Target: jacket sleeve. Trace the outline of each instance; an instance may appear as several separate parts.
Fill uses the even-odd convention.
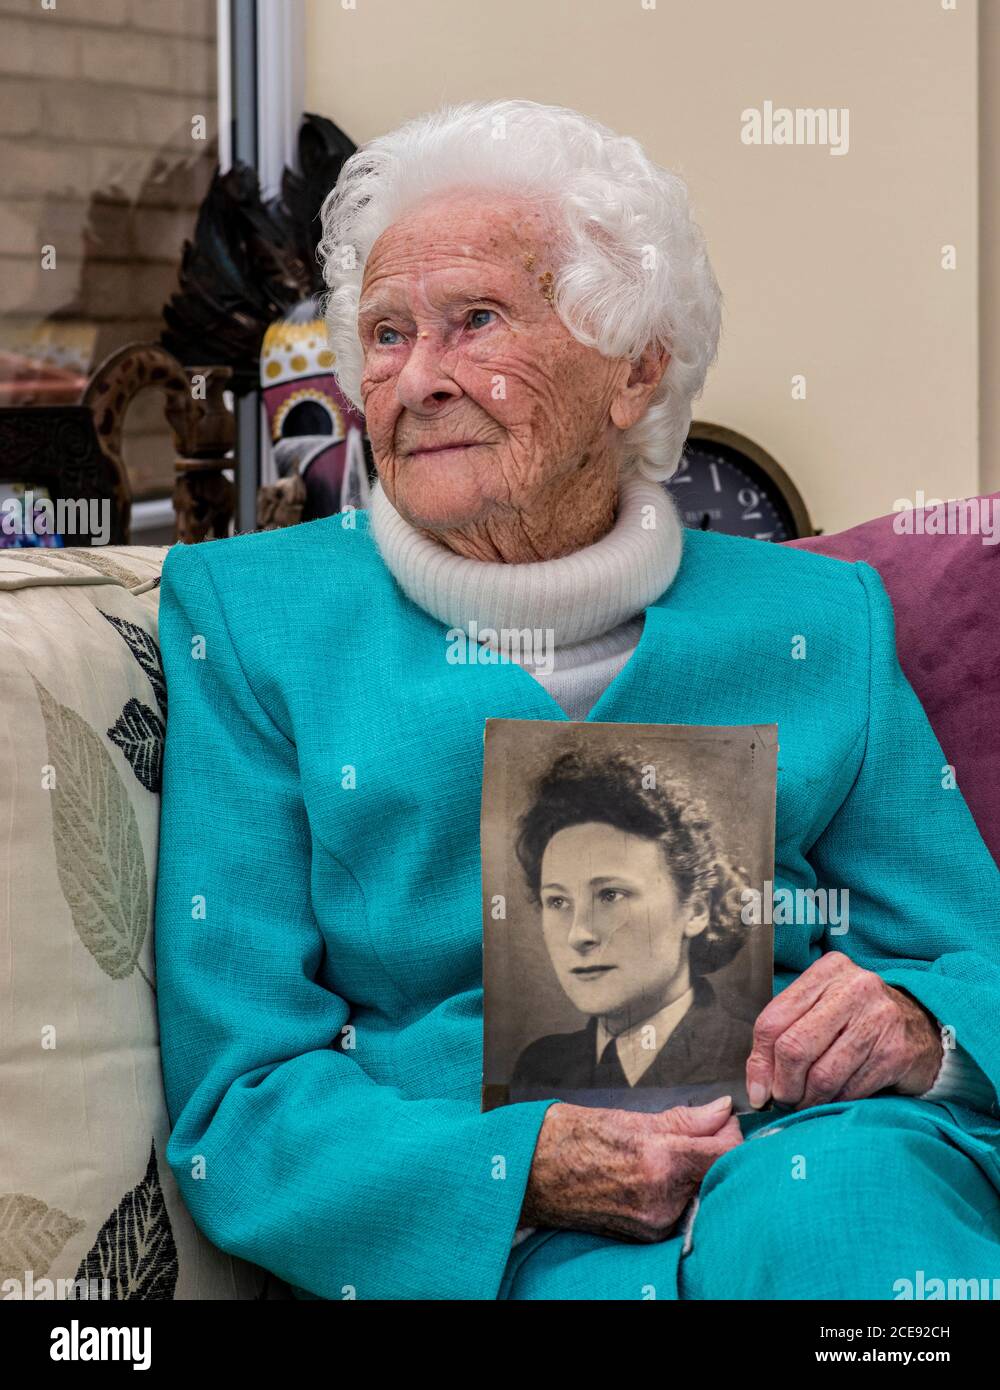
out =
[[[919,700],[898,663],[892,604],[877,571],[861,561],[853,567],[868,599],[870,645],[867,742],[860,767],[849,794],[808,855],[824,885],[849,890],[847,932],[827,935],[826,947],[845,951],[853,960],[914,997],[947,1028],[960,1056],[938,1076],[948,1096],[995,1110],[1000,1077],[1000,870],[986,847]],[[931,1099],[944,1098],[936,1084]]]
[[[160,636],[169,696],[156,905],[156,954],[162,1061],[171,1132],[165,1155],[195,1222],[216,1246],[275,1272],[300,1292],[320,1298],[495,1298],[518,1221],[538,1132],[549,1100],[481,1112],[476,1101],[409,1098],[372,1080],[340,1045],[352,1006],[320,980],[326,942],[311,907],[311,829],[300,792],[296,747],[262,707],[246,680],[207,561],[197,546],[176,545],[168,554],[161,579]],[[364,911],[356,887],[345,870],[341,910],[347,919]]]

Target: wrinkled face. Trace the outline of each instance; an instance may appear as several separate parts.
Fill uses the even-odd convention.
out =
[[[552,279],[557,267],[554,225],[540,208],[524,199],[458,191],[425,201],[388,228],[375,242],[365,267],[357,325],[365,357],[361,392],[377,470],[390,501],[412,523],[430,531],[485,523],[513,508],[527,510],[581,468],[618,469],[613,449],[619,434],[608,413],[617,388],[628,375],[628,363],[607,358],[573,338],[551,307]]]
[[[688,939],[703,930],[707,921],[698,904],[682,905],[660,842],[621,831],[605,823],[591,822],[562,829],[551,838],[542,858],[540,892],[545,942],[559,981],[570,1000],[582,1013],[616,1018],[623,1026],[647,1017],[687,989]]]

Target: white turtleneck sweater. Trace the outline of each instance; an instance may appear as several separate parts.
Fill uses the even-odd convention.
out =
[[[458,555],[414,528],[395,510],[378,483],[373,488],[369,505],[371,533],[386,565],[407,597],[451,629],[537,631],[549,634],[552,650],[521,662],[573,720],[582,720],[628,660],[641,635],[645,609],[668,589],[680,567],[684,529],[673,501],[661,485],[632,475],[623,480],[615,522],[606,536],[564,558],[523,564],[485,563]],[[945,1036],[943,1061],[934,1085],[921,1098],[929,1100],[956,1100],[988,1112],[996,1096],[991,1083],[970,1056]]]
[[[409,525],[393,508],[379,484],[373,489],[370,506],[372,532],[385,562],[409,598],[450,628],[518,631],[526,628],[548,634],[548,646],[521,662],[573,720],[584,720],[599,696],[624,666],[641,637],[644,610],[668,589],[680,564],[684,531],[675,505],[661,485],[634,476],[624,481],[614,527],[596,543],[557,560],[513,565],[472,560],[456,554]]]

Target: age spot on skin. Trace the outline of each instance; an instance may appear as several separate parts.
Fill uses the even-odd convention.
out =
[[[554,277],[552,271],[548,271],[538,277],[538,283],[542,296],[551,306],[554,302]]]

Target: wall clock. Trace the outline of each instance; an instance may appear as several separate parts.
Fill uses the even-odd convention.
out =
[[[711,530],[776,543],[817,534],[803,499],[789,476],[771,455],[749,438],[725,427],[695,421],[691,427],[678,471],[664,484],[678,506],[684,525],[692,529]]]

